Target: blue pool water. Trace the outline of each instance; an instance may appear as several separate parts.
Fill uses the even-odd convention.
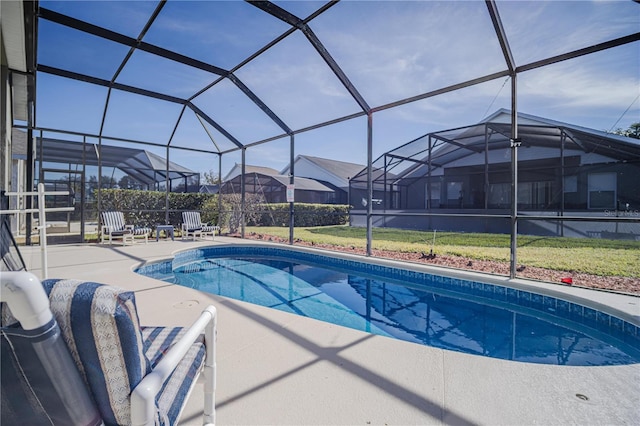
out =
[[[564,300],[507,287],[428,274],[287,249],[247,246],[225,246],[186,251],[178,254],[173,260],[141,266],[136,272],[160,280],[368,332],[435,347],[484,356],[524,362],[569,365],[614,365],[640,362],[640,335],[637,326],[614,316]]]

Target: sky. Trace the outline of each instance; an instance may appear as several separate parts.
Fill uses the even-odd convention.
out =
[[[385,106],[394,102],[501,71],[507,68],[484,1],[364,1],[344,0],[308,23],[311,29],[371,109]],[[169,0],[142,41],[230,71],[292,130],[298,130],[363,111],[301,31],[295,31],[252,61],[243,62],[291,27],[244,1],[187,1]],[[183,105],[115,90],[109,96],[106,88],[41,72],[37,73],[36,126],[85,133],[114,137],[210,151],[228,151],[235,144]],[[640,42],[633,43],[517,74],[517,105],[520,112],[608,132],[640,121]],[[517,67],[640,31],[640,4],[628,1],[500,1],[496,3]],[[240,91],[231,80],[136,49],[115,82],[175,96],[190,101],[243,144],[251,144],[286,133]],[[373,158],[427,133],[476,123],[501,108],[511,108],[511,81],[507,77],[373,113]],[[38,63],[108,80],[112,80],[130,48],[45,20],[39,20]],[[145,1],[40,1],[40,6],[137,39],[158,2]],[[295,135],[295,155],[309,155],[363,164],[367,163],[367,118],[361,117]],[[246,163],[283,170],[290,160],[289,136],[246,149]],[[170,149],[170,160],[196,171],[218,173],[218,155]],[[314,1],[276,1],[277,5],[304,19],[325,3]],[[222,176],[243,159],[239,151],[222,155]],[[136,145],[166,158],[165,147]],[[48,132],[44,136],[82,140],[78,137]],[[121,142],[102,141],[108,144],[130,146]]]

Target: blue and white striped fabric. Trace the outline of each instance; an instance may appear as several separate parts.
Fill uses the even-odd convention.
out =
[[[160,418],[157,422],[162,425],[174,425],[179,418],[187,398],[195,385],[198,374],[204,366],[206,351],[203,334],[191,347],[172,375],[166,381],[156,399],[156,404]],[[143,327],[142,332],[144,340],[145,353],[153,369],[168,349],[184,335],[185,329],[181,327]]]
[[[61,329],[63,337],[82,375],[89,387],[106,425],[130,424],[130,396],[132,391],[173,343],[181,334],[181,328],[140,328],[134,293],[111,286],[75,280],[44,280],[43,285],[49,297],[52,311]],[[186,357],[166,382],[160,395],[157,399],[157,424],[172,425],[178,417],[184,400],[204,362],[205,349],[203,342],[197,342],[191,350],[191,357]],[[167,391],[167,397],[162,396]]]

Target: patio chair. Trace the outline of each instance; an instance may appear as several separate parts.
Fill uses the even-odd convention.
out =
[[[183,239],[187,238],[190,234],[195,241],[197,236],[203,237],[206,235],[211,235],[212,239],[215,239],[215,232],[221,230],[219,226],[208,225],[204,223],[202,223],[200,213],[196,211],[182,212],[183,223],[181,228],[182,238]]]
[[[36,424],[123,425],[176,425],[184,406],[200,372],[204,370],[205,382],[205,399],[203,424],[214,424],[215,358],[214,352],[216,311],[213,306],[207,307],[191,327],[140,327],[134,293],[108,285],[74,280],[46,280],[41,283],[32,273],[22,272],[4,272],[1,277],[2,325],[2,424]]]
[[[123,212],[119,211],[106,211],[101,214],[102,221],[101,236],[101,243],[105,242],[105,236],[108,236],[110,246],[114,239],[122,239],[124,246],[128,242],[135,243],[135,236],[143,236],[146,244],[148,241],[148,236],[151,232],[151,229],[146,227],[136,227],[132,225],[126,225]]]

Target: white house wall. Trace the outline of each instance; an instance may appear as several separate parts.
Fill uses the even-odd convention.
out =
[[[328,172],[323,168],[303,157],[298,157],[295,162],[294,167],[295,175],[298,177],[303,177],[317,180],[327,182],[340,188],[347,190],[349,185],[348,181]],[[287,167],[281,172],[285,175],[289,173],[289,167]]]
[[[529,148],[525,147],[518,148],[518,162],[551,158],[555,159],[560,158],[560,152],[559,148],[534,147]],[[581,150],[565,149],[564,153],[564,157],[581,156],[581,164],[589,164],[610,162],[613,160],[602,155],[585,153]],[[445,168],[450,168],[470,166],[484,165],[485,161],[485,156],[483,152],[481,153],[475,153],[459,160],[448,163]],[[509,148],[504,150],[498,150],[490,151],[488,157],[489,164],[508,163],[511,161],[511,152]],[[442,175],[442,168],[432,172],[432,176]]]

